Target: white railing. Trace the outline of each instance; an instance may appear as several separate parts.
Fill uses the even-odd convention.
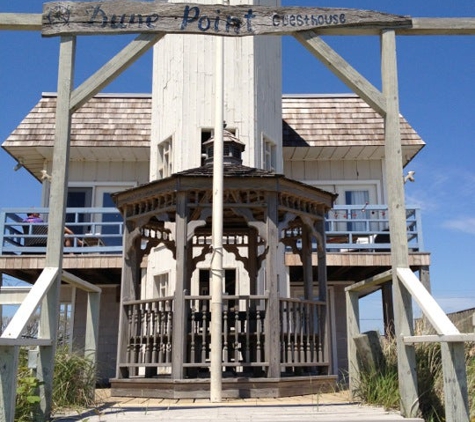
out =
[[[123,220],[116,208],[66,208],[66,228],[70,230],[68,235],[65,230],[65,253],[111,253],[122,254]],[[11,208],[0,210],[0,255],[39,254],[45,254],[48,234],[49,208]],[[25,221],[28,213],[38,213],[43,221],[32,223]]]
[[[328,212],[326,222],[327,252],[388,252],[390,248],[389,221],[387,206],[383,205],[376,205],[354,206],[336,206]],[[66,208],[66,225],[74,234],[66,236],[65,253],[122,253],[123,218],[115,208]],[[33,253],[42,254],[46,252],[47,231],[49,208],[10,208],[0,210],[0,255],[13,254],[28,254]],[[406,208],[406,222],[409,251],[423,251],[421,216],[419,208]],[[44,222],[32,224],[24,221],[28,212],[39,213]]]
[[[331,252],[364,251],[390,251],[389,222],[389,213],[386,205],[349,205],[347,206],[336,206],[328,212],[326,219],[326,249]],[[409,251],[424,251],[422,235],[422,229],[420,209],[412,207],[406,209],[406,222],[408,245]]]

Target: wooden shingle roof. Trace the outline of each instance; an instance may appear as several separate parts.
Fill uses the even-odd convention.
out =
[[[151,95],[112,95],[104,94],[91,99],[73,115],[71,129],[71,146],[80,147],[149,147],[151,110]],[[17,144],[24,146],[52,146],[54,137],[56,98],[56,94],[43,94],[42,98],[6,140],[4,146],[13,146]]]
[[[324,157],[328,159],[379,159],[384,157],[384,125],[383,118],[355,94],[331,94],[327,95],[284,95],[282,104],[283,122],[284,158],[291,159],[318,159]],[[425,144],[417,133],[401,115],[401,142],[403,147],[405,164],[410,161]],[[329,152],[333,147],[334,153]]]
[[[339,95],[284,95],[282,102],[284,159],[378,159],[384,157],[384,130],[382,118],[357,96],[352,94]],[[71,131],[71,160],[112,161],[149,161],[149,151],[151,112],[151,96],[147,94],[100,94],[90,100],[73,115]],[[38,178],[41,173],[44,160],[52,158],[54,138],[56,94],[44,94],[39,102],[5,141],[2,146],[8,153],[17,159],[21,159],[27,169]],[[401,115],[401,130],[405,164],[411,160],[424,145],[423,141]]]
[[[383,118],[359,97],[352,94],[335,95],[289,96],[284,96],[282,105],[283,117],[283,137],[285,141],[284,146],[338,146],[370,144],[377,145],[384,145],[384,127]],[[404,145],[423,145],[424,143],[420,137],[401,115],[401,140]]]

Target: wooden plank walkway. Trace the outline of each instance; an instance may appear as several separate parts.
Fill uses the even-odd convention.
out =
[[[218,403],[211,403],[206,399],[182,399],[178,400],[164,399],[129,398],[103,397],[97,407],[83,412],[55,416],[54,421],[59,422],[87,421],[93,422],[132,421],[136,422],[151,421],[173,421],[188,422],[193,421],[219,422],[223,421],[230,422],[297,422],[338,422],[342,421],[351,422],[370,422],[374,421],[389,422],[405,421],[410,422],[423,422],[422,419],[404,419],[396,412],[388,412],[383,409],[367,406],[363,406],[358,403],[350,402],[347,391],[338,393],[320,394],[304,396],[274,399],[250,399],[228,400]]]

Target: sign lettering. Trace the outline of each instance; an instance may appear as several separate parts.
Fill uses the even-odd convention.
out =
[[[240,36],[267,34],[283,34],[297,31],[331,27],[352,27],[364,25],[386,28],[410,26],[412,21],[408,17],[363,10],[353,9],[275,7],[252,5],[239,5],[233,6],[178,3],[115,1],[103,2],[54,2],[45,4],[43,10],[43,36],[88,34],[133,33],[205,33],[209,35]]]

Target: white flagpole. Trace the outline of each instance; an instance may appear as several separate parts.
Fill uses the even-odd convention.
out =
[[[210,402],[221,402],[222,396],[222,296],[223,274],[223,180],[223,155],[224,87],[224,41],[222,36],[217,36],[216,42],[215,113],[213,168],[213,193],[212,216],[212,249],[211,272],[211,369]]]

